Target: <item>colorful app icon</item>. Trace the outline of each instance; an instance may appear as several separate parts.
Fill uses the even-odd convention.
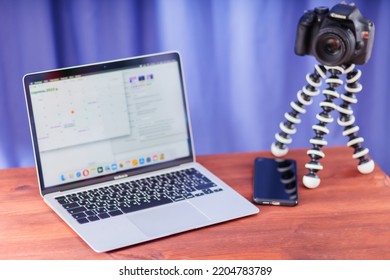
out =
[[[111,170],[109,165],[106,165],[105,167],[105,171],[110,171]]]
[[[78,171],[77,173],[76,171],[76,177],[79,178],[80,178],[82,174],[80,174],[82,173]]]
[[[97,170],[98,173],[102,173],[103,171],[103,167],[98,167]]]
[[[147,157],[146,160],[147,163],[150,163],[151,161],[151,157]]]
[[[158,155],[153,155],[153,161],[157,161],[158,159]]]
[[[164,153],[160,154],[160,160],[164,160],[165,159],[165,155],[163,154]]]
[[[117,170],[118,167],[116,163],[112,163],[114,164],[111,164],[111,170],[113,171]]]
[[[145,159],[143,158],[139,158],[139,164],[141,165],[145,164]]]
[[[132,163],[133,166],[137,166],[138,164],[138,160],[137,159],[133,159],[132,162]]]
[[[83,176],[85,176],[85,177],[89,175],[89,173],[90,173],[88,169],[84,169],[82,172]]]
[[[66,181],[65,175],[61,175],[60,177],[61,181]]]

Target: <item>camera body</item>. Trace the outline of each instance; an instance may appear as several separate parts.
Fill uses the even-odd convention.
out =
[[[321,64],[329,66],[337,66],[345,64],[364,64],[370,59],[374,38],[374,32],[375,28],[373,22],[363,17],[358,9],[353,5],[341,3],[336,5],[330,10],[326,7],[318,7],[313,10],[306,11],[299,20],[297,31],[295,46],[295,53],[298,55],[313,55]]]

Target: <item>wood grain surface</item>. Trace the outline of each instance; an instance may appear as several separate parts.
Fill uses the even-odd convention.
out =
[[[326,156],[321,162],[325,169],[319,173],[322,181],[319,188],[312,190],[304,188],[300,182],[299,189],[300,201],[297,207],[259,206],[260,214],[227,222],[106,253],[94,253],[43,201],[38,190],[35,168],[21,168],[0,170],[0,259],[245,259],[390,259],[390,178],[377,166],[372,174],[364,175],[359,174],[356,168],[357,161],[351,158],[352,149],[337,147],[324,149]],[[252,196],[253,163],[256,156],[272,157],[269,152],[242,153],[200,156],[196,159],[249,200]],[[299,178],[307,173],[304,164],[309,160],[305,150],[291,150],[287,157],[297,159]]]

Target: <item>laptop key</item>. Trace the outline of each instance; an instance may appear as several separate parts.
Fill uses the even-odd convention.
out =
[[[119,208],[115,205],[110,205],[106,207],[105,208],[109,211],[113,211],[118,209]]]
[[[202,184],[194,187],[198,190],[201,190],[211,188],[217,186],[213,183],[208,183],[206,184]]]
[[[71,203],[72,202],[68,200],[65,196],[60,196],[62,197],[57,197],[54,199],[58,200],[56,201],[62,205]]]
[[[75,208],[80,206],[77,202],[73,202],[71,203],[63,204],[63,207],[66,209],[70,209]]]
[[[84,212],[87,216],[91,216],[96,215],[96,211],[94,210],[89,210]]]
[[[214,192],[210,189],[204,189],[202,190],[205,194],[209,194]]]
[[[124,213],[122,211],[118,210],[113,210],[115,211],[111,211],[107,213],[111,216],[116,216],[121,215]]]
[[[72,216],[76,219],[79,220],[77,219],[85,218],[87,216],[84,212],[80,212],[80,213],[73,214]]]
[[[187,199],[194,198],[194,195],[190,193],[186,193],[188,194],[184,194],[184,197]]]
[[[81,224],[84,224],[89,222],[90,221],[86,218],[81,218],[79,219],[76,220]]]
[[[70,197],[69,200],[71,202],[77,202],[81,199],[77,196],[72,196],[74,197]]]
[[[100,213],[104,213],[108,211],[106,208],[103,207],[99,208],[95,209],[97,210],[92,210],[95,211],[100,214]]]
[[[184,200],[186,198],[184,196],[180,195],[175,195],[171,196],[172,201],[173,200],[176,201]]]
[[[99,220],[99,217],[95,216],[88,216],[87,219],[92,222],[92,221],[96,221]]]
[[[153,197],[152,196],[150,202],[141,204],[134,204],[130,206],[120,208],[124,213],[128,213],[137,211],[153,207],[158,206],[165,204],[166,204],[174,202],[170,199],[166,197],[160,198],[162,199],[157,199]]]
[[[94,204],[87,204],[86,203],[85,208],[89,210],[93,210],[97,208],[98,208],[98,206]]]
[[[98,214],[98,217],[101,219],[109,218],[111,216],[109,214],[105,213],[100,213],[102,214]]]
[[[77,213],[86,211],[86,208],[82,206],[80,207],[69,209],[68,208],[68,212],[71,214],[75,214]]]

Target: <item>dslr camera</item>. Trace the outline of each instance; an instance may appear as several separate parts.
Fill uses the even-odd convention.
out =
[[[340,3],[336,5],[331,9],[324,7],[318,7],[313,10],[306,11],[300,19],[298,25],[295,46],[295,53],[298,55],[312,55],[322,64],[328,66],[339,66],[345,64],[364,64],[370,59],[374,38],[374,23],[363,17],[357,7],[353,4]]]

